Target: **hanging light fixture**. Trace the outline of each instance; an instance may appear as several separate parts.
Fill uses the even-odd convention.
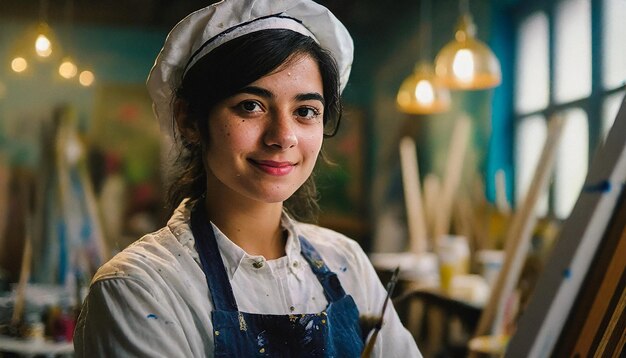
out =
[[[84,87],[89,87],[94,83],[95,79],[94,73],[90,70],[80,69],[76,61],[70,53],[74,52],[73,25],[74,0],[66,0],[65,12],[64,16],[66,25],[68,30],[68,42],[66,46],[66,54],[62,60],[58,68],[58,72],[61,77],[67,80],[78,78],[78,83]]]
[[[95,77],[92,71],[86,70],[85,70],[80,73],[79,78],[79,82],[82,86],[87,87],[91,86],[94,82],[95,81]]]
[[[396,98],[397,105],[399,110],[405,113],[414,114],[430,114],[439,113],[447,110],[450,105],[450,95],[448,89],[444,87],[442,83],[433,70],[431,63],[430,42],[430,0],[421,0],[420,15],[420,59],[415,66],[413,73],[406,78],[401,85]]]
[[[95,80],[95,74],[90,70],[86,70],[79,68],[80,62],[72,55],[74,47],[73,34],[73,24],[74,0],[66,0],[64,18],[67,30],[69,40],[65,46],[61,46],[61,42],[57,39],[54,32],[46,22],[48,6],[48,0],[39,0],[39,22],[35,25],[28,27],[24,34],[15,43],[11,58],[10,65],[11,70],[18,75],[23,76],[33,70],[39,61],[33,61],[34,58],[44,62],[58,62],[56,67],[58,75],[64,80],[78,80],[78,83],[84,87],[92,86]]]
[[[65,8],[64,13],[64,20],[68,30],[68,36],[69,40],[65,47],[66,47],[66,53],[58,67],[58,72],[61,77],[68,80],[74,78],[79,73],[78,67],[75,61],[71,55],[69,54],[73,52],[73,28],[72,24],[73,10],[73,0],[66,0]]]
[[[37,35],[34,46],[36,54],[40,57],[45,58],[49,57],[53,53],[53,48],[52,43],[50,38],[52,37],[50,33],[51,31],[49,27],[45,22],[41,22],[37,28]]]
[[[455,34],[455,38],[441,49],[435,60],[435,70],[437,75],[441,77],[445,85],[454,89],[483,89],[495,87],[501,83],[501,71],[500,64],[497,58],[487,45],[475,38],[476,28],[469,10],[469,0],[460,0],[460,17]]]
[[[49,58],[53,51],[53,40],[52,42],[54,36],[51,29],[46,22],[47,18],[48,6],[48,0],[39,0],[39,23],[37,26],[36,34],[37,33],[34,45],[35,51],[38,57],[43,58]]]
[[[39,22],[38,24],[28,27],[22,36],[17,38],[11,50],[10,65],[13,72],[22,74],[26,73],[31,64],[35,64],[35,60],[46,62],[51,61],[59,52],[55,49],[53,52],[53,47],[56,42],[54,34],[48,25],[44,22]]]
[[[73,61],[71,57],[67,56],[62,61],[58,68],[58,71],[61,76],[66,79],[70,79],[75,77],[76,76],[78,72],[78,67]]]
[[[11,61],[11,69],[16,73],[22,73],[27,70],[28,66],[28,62],[24,57],[20,56],[15,56]]]

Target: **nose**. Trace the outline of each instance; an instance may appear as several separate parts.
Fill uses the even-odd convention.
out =
[[[294,147],[298,144],[298,139],[296,133],[294,119],[290,113],[277,112],[272,115],[269,120],[267,126],[264,136],[264,143],[269,146],[282,149],[286,149]]]

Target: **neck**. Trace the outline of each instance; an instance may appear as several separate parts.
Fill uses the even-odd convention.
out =
[[[250,255],[261,255],[268,259],[275,259],[285,255],[285,240],[280,223],[282,212],[282,202],[276,203],[264,203],[230,195],[226,198],[218,193],[207,193],[205,204],[206,204],[208,219],[216,225],[227,237]]]

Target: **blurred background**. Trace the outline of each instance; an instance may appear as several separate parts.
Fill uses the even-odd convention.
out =
[[[562,119],[561,137],[549,169],[549,178],[529,207],[535,220],[520,284],[520,303],[529,294],[560,226],[572,212],[595,150],[603,143],[626,93],[625,1],[621,0],[399,0],[386,2],[367,0],[321,0],[346,26],[355,40],[355,57],[350,80],[344,94],[345,113],[338,136],[325,141],[326,153],[339,166],[321,166],[316,173],[321,197],[320,223],[356,239],[371,257],[382,274],[405,253],[420,254],[437,250],[439,236],[463,238],[457,252],[467,252],[469,263],[465,273],[478,273],[485,261],[478,252],[494,251],[501,258],[511,220],[526,198],[543,153],[552,118]],[[145,86],[146,77],[171,27],[188,14],[207,5],[212,1],[116,0],[0,0],[0,285],[0,292],[10,293],[25,273],[28,282],[79,294],[68,300],[75,304],[98,266],[145,233],[161,228],[169,217],[163,202],[166,152]],[[449,337],[423,344],[424,352],[434,356]],[[472,283],[469,298],[484,306],[487,295]],[[418,261],[426,266],[419,279],[430,278],[432,257]],[[445,273],[435,269],[433,285],[441,288]]]

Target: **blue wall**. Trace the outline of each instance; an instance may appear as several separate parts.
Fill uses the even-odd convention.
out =
[[[96,82],[90,87],[85,88],[79,85],[76,79],[66,80],[59,76],[56,69],[59,63],[59,57],[44,61],[30,61],[30,66],[26,73],[16,74],[10,68],[10,61],[16,52],[16,48],[24,39],[34,24],[2,20],[0,36],[0,81],[5,89],[0,102],[0,151],[8,155],[14,164],[31,166],[36,165],[39,146],[38,139],[38,129],[41,122],[49,119],[54,107],[63,103],[69,103],[77,110],[84,130],[88,130],[98,89],[104,84],[142,85],[166,36],[166,31],[76,26],[71,30],[66,26],[51,25],[62,48],[62,52],[70,54],[77,62],[80,69],[90,69],[96,75]]]

